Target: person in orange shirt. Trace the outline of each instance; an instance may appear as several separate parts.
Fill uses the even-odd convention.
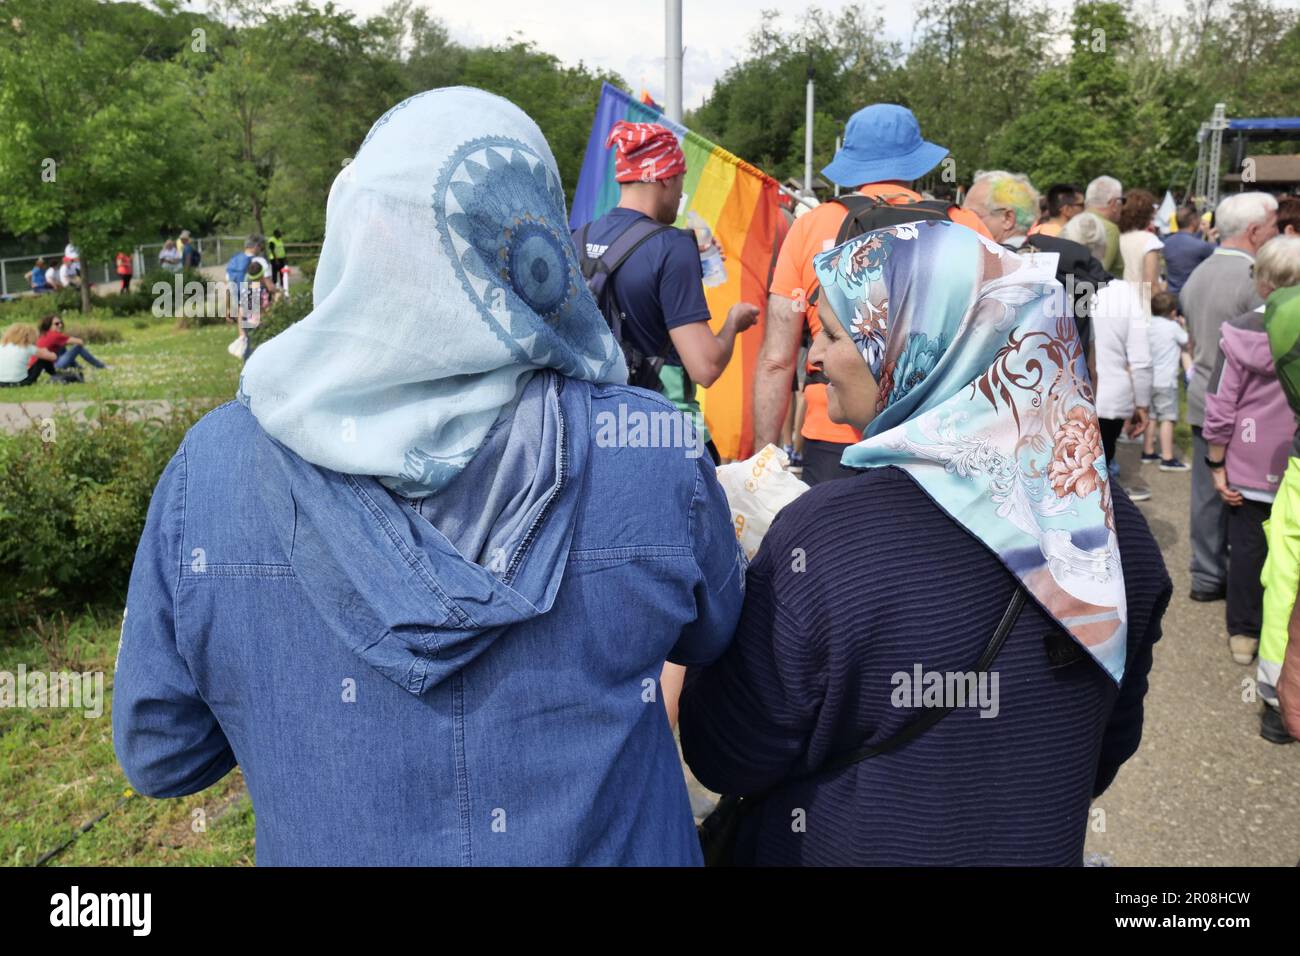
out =
[[[1047,218],[1030,228],[1028,234],[1033,235],[1039,234],[1058,238],[1067,222],[1084,209],[1084,194],[1072,184],[1055,184],[1047,191]]]
[[[796,220],[781,247],[769,289],[764,336],[756,371],[753,408],[755,449],[778,442],[791,395],[791,386],[805,327],[814,338],[821,330],[816,305],[807,300],[817,285],[812,257],[832,247],[849,210],[842,204],[827,201]],[[922,201],[922,197],[910,184],[937,166],[949,152],[946,148],[924,140],[912,111],[894,104],[874,104],[856,112],[847,123],[843,146],[822,173],[830,182],[895,206]],[[803,388],[806,408],[803,427],[803,478],[809,485],[854,474],[839,464],[843,449],[858,442],[861,436],[851,425],[833,423],[827,415],[827,384],[816,381],[816,370],[808,369],[812,377]],[[988,230],[976,215],[951,205],[947,217],[989,237]]]

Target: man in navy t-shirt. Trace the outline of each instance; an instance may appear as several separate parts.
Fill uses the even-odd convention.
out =
[[[1198,265],[1214,252],[1215,246],[1197,236],[1196,231],[1200,220],[1194,206],[1185,205],[1178,208],[1176,214],[1179,231],[1164,239],[1163,255],[1165,259],[1169,292],[1177,295],[1191,273]]]
[[[671,329],[711,319],[703,291],[701,259],[696,243],[689,232],[670,228],[647,239],[619,269],[611,290],[614,300],[625,316],[623,334],[639,351],[648,356],[659,356],[667,349],[666,364],[681,365],[681,360],[670,339]],[[619,206],[592,223],[587,232],[587,241],[595,248],[608,245],[637,221],[652,218],[637,209]]]
[[[651,359],[666,353],[666,364],[682,366],[693,383],[707,387],[715,382],[730,361],[737,335],[756,323],[759,307],[744,302],[732,306],[721,330],[715,335],[707,324],[710,317],[703,290],[701,257],[693,232],[670,228],[644,241],[618,269],[611,282],[615,302],[626,316],[622,333],[625,340]],[[587,254],[596,257],[635,222],[648,219],[670,226],[677,220],[685,172],[685,158],[673,132],[657,124],[621,122],[614,125],[606,146],[616,146],[616,180],[621,184],[619,205],[593,223],[586,230]]]

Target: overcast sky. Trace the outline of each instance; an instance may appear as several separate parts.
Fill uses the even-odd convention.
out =
[[[658,102],[664,102],[665,0],[631,0],[596,2],[589,0],[495,0],[490,5],[458,0],[423,0],[423,5],[446,24],[455,40],[472,46],[505,43],[517,34],[572,66],[580,61],[620,73],[635,93],[644,85]],[[780,10],[779,21],[793,31],[810,4],[805,0],[683,0],[684,106],[689,110],[700,105],[721,75],[743,55],[749,34],[758,26],[763,7]],[[919,0],[873,0],[867,8],[884,16],[886,38],[909,46]],[[362,18],[381,12],[390,0],[335,0],[338,6],[352,10]],[[1141,0],[1143,11],[1155,8],[1174,22],[1184,9],[1183,0]],[[851,4],[849,0],[822,0],[816,5],[833,12]],[[1055,8],[1066,12],[1074,7],[1071,0],[1049,0]],[[1299,0],[1281,0],[1285,6],[1294,6]]]
[[[467,45],[490,45],[508,42],[516,33],[571,66],[581,62],[620,73],[634,92],[645,86],[660,103],[664,93],[665,0],[622,0],[618,2],[583,2],[579,0],[495,0],[490,4],[442,0],[415,0],[447,25],[454,39]],[[699,106],[723,73],[743,55],[749,34],[758,26],[762,7],[781,11],[781,21],[793,30],[809,3],[804,0],[683,0],[684,105],[687,110]],[[911,0],[874,0],[872,7],[897,26],[886,33],[888,37],[905,42],[909,39],[915,3]],[[354,12],[361,18],[380,13],[391,0],[334,0],[337,6]],[[821,0],[818,5],[833,12],[851,4],[848,0]],[[207,0],[188,0],[189,8],[208,9]],[[1182,0],[1154,0],[1159,4]],[[311,0],[320,7],[324,0]]]

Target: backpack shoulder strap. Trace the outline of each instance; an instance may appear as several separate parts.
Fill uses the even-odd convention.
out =
[[[574,237],[582,266],[584,278],[592,280],[601,272],[607,281],[642,244],[657,235],[675,227],[644,218],[633,222],[596,255],[592,255],[592,247],[587,240],[591,223],[586,224]]]

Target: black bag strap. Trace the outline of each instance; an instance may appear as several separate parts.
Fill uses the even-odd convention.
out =
[[[581,264],[584,279],[599,281],[598,273],[604,275],[604,282],[608,282],[613,275],[642,244],[651,238],[674,227],[644,217],[634,221],[624,231],[614,238],[598,256],[589,255],[587,239],[591,223],[584,225],[574,237]]]
[[[955,708],[950,707],[932,709],[898,733],[873,747],[867,746],[828,761],[811,772],[784,779],[755,794],[743,796],[723,795],[715,808],[700,826],[700,835],[706,858],[706,865],[729,865],[740,821],[754,811],[766,797],[781,787],[845,769],[869,758],[896,750],[919,737],[934,726]],[[1017,581],[1012,597],[997,628],[976,663],[977,673],[985,672],[1000,651],[1020,615],[1026,600],[1023,586]]]
[[[949,219],[949,204],[940,200],[920,200],[891,204],[887,200],[894,196],[906,197],[903,193],[868,196],[858,193],[850,193],[829,200],[844,207],[848,212],[837,233],[835,244],[839,245],[874,228],[882,228],[895,223],[885,223],[874,226],[865,221],[868,217],[880,210],[887,210],[889,218],[899,222],[906,222],[908,214],[916,213],[916,219]],[[806,300],[809,306],[815,305],[819,298],[820,288],[819,284],[811,290]]]
[[[874,746],[864,746],[855,751],[833,759],[815,770],[796,779],[801,780],[839,771],[870,758],[899,749],[928,731],[956,708],[953,707],[931,708],[922,716],[891,737]],[[1018,619],[1026,600],[1024,588],[1017,582],[1015,590],[997,628],[975,664],[975,673],[980,674],[986,671],[998,654]]]

